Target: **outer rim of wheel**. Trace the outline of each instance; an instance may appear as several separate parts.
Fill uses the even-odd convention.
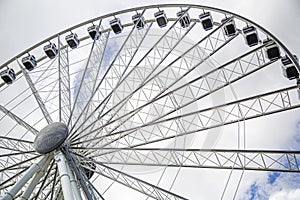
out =
[[[217,8],[206,6],[194,4],[156,4],[154,5],[142,6],[126,9],[119,11],[114,12],[97,17],[78,24],[53,35],[23,51],[0,66],[0,70],[11,63],[16,59],[20,57],[34,49],[56,37],[72,30],[93,22],[96,21],[117,15],[143,9],[161,8],[170,7],[187,7],[207,10],[225,14],[228,14],[233,16],[236,18],[253,25],[270,38],[274,40],[285,52],[287,55],[291,60],[297,67],[299,73],[300,65],[293,56],[293,55],[285,45],[277,38],[270,32],[258,24],[249,19],[246,18],[240,15],[236,14],[232,12]],[[46,58],[45,56],[44,59]]]
[[[146,9],[160,7],[160,8],[167,7],[176,7],[187,6],[191,8],[196,8],[210,10],[218,12],[223,13],[229,14],[246,22],[255,26],[268,36],[274,40],[285,52],[291,59],[294,63],[294,64],[298,66],[298,64],[295,60],[291,53],[278,39],[266,30],[257,24],[245,18],[235,14],[219,9],[217,9],[209,7],[201,6],[186,4],[164,4],[160,5],[155,5],[142,7],[138,7],[130,9],[124,10],[99,17],[85,22],[72,27],[52,36],[41,42],[33,46],[20,54],[0,67],[0,69],[4,67],[17,59],[23,55],[27,52],[32,50],[46,42],[56,37],[69,31],[87,24],[92,22],[116,15],[133,11],[141,9]],[[88,38],[84,38],[82,39],[86,39]]]

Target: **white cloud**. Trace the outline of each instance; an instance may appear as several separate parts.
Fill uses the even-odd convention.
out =
[[[293,190],[285,191],[285,190],[277,192],[271,195],[269,199],[272,200],[299,200],[300,198],[300,189],[297,189]]]
[[[5,50],[0,51],[0,63],[4,62],[21,51],[39,41],[64,29],[91,18],[115,11],[131,7],[149,4],[155,4],[159,2],[152,1],[148,0],[139,2],[131,1],[124,3],[114,0],[111,2],[101,0],[94,1],[90,0],[86,1],[53,1],[45,3],[40,2],[35,5],[32,0],[22,4],[18,1],[11,1],[14,3],[0,2],[0,23],[1,27],[0,36],[0,46],[5,47]],[[292,2],[299,1],[295,0],[288,1],[292,4],[285,11],[285,15],[281,17],[279,11],[286,2],[280,1],[269,0],[262,2],[261,0],[243,1],[236,3],[236,0],[221,1],[215,0],[194,0],[187,3],[205,4],[229,10],[244,16],[263,25],[268,29],[286,43],[288,47],[292,47],[292,51],[300,55],[299,42],[293,42],[295,39],[299,41],[299,37],[295,37],[300,33],[298,23],[294,26],[287,26],[288,22],[300,19],[298,11]],[[242,182],[239,192],[247,196],[243,199],[249,199],[249,194],[246,194],[247,189],[251,187],[254,183],[258,184],[261,195],[272,200],[283,199],[300,199],[300,189],[296,189],[295,183],[299,183],[299,179],[292,182],[293,174],[277,177],[274,183],[269,183],[266,174],[255,173],[245,177]],[[261,121],[262,125],[254,122],[247,122],[247,125],[252,125],[251,134],[247,139],[248,145],[255,148],[260,148],[277,147],[286,142],[289,136],[292,136],[291,129],[296,120],[298,113],[294,113],[295,118],[291,118],[290,112],[283,117],[272,120],[275,123],[285,119],[287,126],[277,127],[271,127],[263,121]],[[184,176],[187,186],[192,178],[198,177],[208,181],[198,184],[193,184],[196,197],[199,190],[203,191],[203,196],[209,198],[217,189],[222,190],[224,185],[211,186],[215,184],[217,180],[226,180],[224,171],[219,171],[211,175],[206,171],[198,171],[199,176],[195,176],[196,173],[190,173],[190,179],[185,179],[188,177],[185,173]],[[233,148],[231,143],[228,142],[227,135],[224,135],[224,146]],[[172,3],[184,3],[181,1],[173,0]],[[118,196],[121,195],[117,192],[112,195]],[[264,11],[266,12],[263,17],[260,13]],[[162,0],[159,3],[171,2]],[[278,16],[281,20],[278,24]],[[270,142],[270,136],[272,136],[272,142]],[[294,150],[300,146],[291,148]],[[51,14],[55,15],[52,19]],[[269,134],[265,133],[266,129]],[[256,130],[258,126],[260,130]],[[10,11],[15,10],[15,13]],[[178,186],[180,185],[180,180]]]

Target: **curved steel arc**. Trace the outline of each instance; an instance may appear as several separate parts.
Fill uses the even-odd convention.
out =
[[[145,10],[153,8],[175,7],[187,7],[208,10],[213,11],[233,16],[249,24],[253,24],[255,26],[264,33],[270,38],[274,40],[286,53],[288,56],[297,67],[298,73],[300,69],[300,68],[299,64],[293,56],[293,55],[283,43],[278,39],[270,32],[258,24],[244,17],[234,13],[222,9],[199,5],[191,4],[159,4],[155,5],[151,5],[132,8],[100,16],[84,22],[69,28],[56,34],[55,34],[25,50],[16,56],[16,58],[20,57],[30,51],[53,39],[59,35],[61,35],[75,29],[95,21],[101,20],[105,18],[111,17],[125,13],[130,12],[132,12],[138,10]],[[15,58],[12,58],[0,66],[0,69],[5,68],[3,67],[7,66],[15,60]],[[46,59],[46,56],[42,57]]]
[[[292,172],[299,173],[300,151],[242,150],[210,149],[186,149],[134,148],[146,145],[238,122],[284,111],[299,108],[300,102],[294,103],[290,98],[290,92],[299,89],[299,85],[265,93],[220,105],[187,113],[181,113],[173,117],[172,113],[189,105],[271,64],[276,61],[263,61],[249,70],[243,71],[237,75],[232,69],[226,69],[226,65],[241,61],[241,56],[201,76],[168,91],[182,77],[177,79],[169,86],[163,86],[159,94],[142,105],[137,105],[133,110],[123,114],[119,110],[126,107],[126,103],[135,92],[143,89],[142,87],[153,79],[159,79],[161,71],[155,74],[156,67],[142,82],[141,86],[134,90],[125,98],[120,100],[116,107],[104,109],[109,103],[111,96],[118,86],[126,77],[125,72],[129,64],[117,82],[117,86],[112,87],[112,91],[91,114],[87,114],[83,117],[86,121],[96,113],[100,106],[104,105],[97,119],[86,126],[85,122],[77,124],[78,128],[71,124],[70,149],[89,154],[85,156],[62,148],[75,173],[82,189],[88,199],[94,199],[96,192],[102,200],[103,198],[94,186],[88,182],[84,184],[84,177],[80,176],[78,156],[97,165],[95,169],[87,168],[96,173],[155,199],[187,199],[183,197],[118,170],[105,164],[171,167],[179,167],[249,170]],[[191,8],[207,10],[230,15],[230,19],[235,18],[252,25],[274,41],[281,48],[294,64],[299,73],[300,68],[298,63],[292,54],[273,34],[254,22],[239,15],[221,9],[198,5],[188,4],[158,4],[127,9],[98,17],[76,25],[44,40],[29,48],[0,66],[0,70],[13,62],[17,61],[21,68],[17,75],[23,73],[48,123],[52,122],[50,115],[36,90],[35,85],[25,70],[17,60],[26,53],[61,35],[90,23],[107,18],[126,13],[140,10],[144,11],[156,8],[187,7],[186,13]],[[0,184],[0,189],[14,183],[12,193],[7,193],[5,198],[10,199],[17,194],[26,200],[33,191],[35,186],[40,185],[38,192],[33,198],[38,199],[43,188],[47,187],[53,182],[52,188],[48,190],[46,196],[42,199],[51,198],[61,199],[63,187],[57,188],[58,181],[57,177],[58,169],[55,170],[54,178],[47,180],[54,165],[54,160],[50,168],[40,172],[36,170],[36,174],[30,181],[27,177],[27,187],[24,194],[19,192],[20,184],[26,185],[24,182],[11,183],[20,174],[13,174],[5,181]],[[41,156],[32,151],[32,142],[20,139],[16,139],[5,136],[0,136],[3,144],[0,148],[10,150],[11,153],[0,154],[0,158],[10,157],[14,158],[12,163],[7,162],[0,172],[18,170],[22,173],[29,168],[26,164],[31,164],[33,160]],[[142,125],[138,124],[134,126],[126,127],[125,121],[136,115],[140,116],[140,111],[147,106],[162,98],[172,98],[176,103],[170,106],[172,110],[165,113],[159,113],[155,119],[145,120]],[[177,98],[182,98],[174,93],[202,79],[205,83],[209,78],[215,81],[212,86],[208,85],[205,93],[181,104],[177,103]],[[154,127],[151,133],[156,138],[145,138],[134,140],[136,136],[143,135],[143,130],[146,134],[150,126],[166,126],[162,123],[176,123],[177,120],[181,120],[182,131],[174,130],[170,125],[168,134],[154,133]],[[6,108],[0,105],[0,110],[7,116],[35,135],[39,132],[32,126]],[[96,79],[91,96],[84,108],[89,111],[90,107],[95,108],[92,99],[101,83],[96,87]],[[126,141],[126,148],[105,148],[109,145],[122,139]],[[239,34],[232,37],[228,37],[224,44],[208,53],[207,59]],[[70,100],[70,116],[66,121],[70,124],[73,111],[78,97],[77,93],[73,107]],[[83,82],[95,42],[94,40],[80,85]],[[107,114],[109,118],[107,121],[97,127],[95,123]],[[258,56],[262,56],[263,45],[251,51]],[[224,22],[208,34],[205,38],[223,28]],[[103,130],[102,135],[91,138],[85,137]],[[219,73],[225,76],[220,79],[210,76],[214,73]],[[185,129],[183,123],[187,125],[195,124],[195,127],[188,130]],[[170,66],[184,57],[185,53],[171,62]],[[59,43],[60,50],[68,51],[67,47]],[[193,19],[194,24],[187,29],[191,30],[198,20]],[[38,63],[48,57],[44,56],[38,59]],[[198,124],[189,118],[199,120],[202,124]],[[171,27],[175,25],[180,18],[174,18],[175,23]],[[129,23],[124,25],[132,27],[133,23]],[[187,74],[199,65],[189,70],[189,65]],[[40,180],[48,170],[44,180]],[[88,39],[86,35],[80,41]],[[111,28],[102,30],[109,32]],[[50,162],[47,158],[47,168]],[[60,105],[59,110],[65,107]],[[10,143],[4,144],[7,139]],[[21,160],[17,158],[24,155]],[[29,154],[35,157],[25,156]],[[107,141],[102,140],[109,137]],[[164,34],[160,39],[165,38]],[[67,75],[71,76],[68,70]],[[1,88],[5,84],[0,84]],[[82,126],[84,130],[79,130]]]

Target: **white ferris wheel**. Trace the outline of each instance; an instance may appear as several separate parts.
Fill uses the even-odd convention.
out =
[[[187,4],[162,4],[132,8],[101,16],[69,28],[38,43],[1,65],[0,102],[0,196],[3,200],[19,199],[79,200],[112,199],[196,199],[201,196],[201,189],[211,189],[211,198],[228,199],[238,198],[240,187],[247,173],[281,172],[286,173],[299,173],[300,152],[293,147],[287,148],[271,145],[277,136],[276,132],[266,141],[260,141],[260,134],[270,134],[272,123],[282,127],[278,119],[296,117],[300,106],[299,92],[300,86],[298,58],[271,33],[258,24],[235,13],[211,7]],[[206,174],[219,174],[221,180],[210,180]],[[258,142],[266,145],[257,147]]]

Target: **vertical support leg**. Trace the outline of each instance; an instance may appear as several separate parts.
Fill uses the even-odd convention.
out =
[[[31,181],[22,195],[20,199],[26,200],[30,199],[29,198],[36,186],[39,182],[39,181],[44,175],[46,171],[46,170],[50,163],[50,159],[47,159],[44,165],[42,166],[40,166],[40,168]]]
[[[44,156],[38,163],[34,163],[28,170],[20,180],[5,194],[2,200],[10,200],[14,199],[15,196],[21,189],[30,179],[34,174],[44,166],[48,158],[49,157]]]
[[[70,178],[70,176],[67,169],[67,165],[65,157],[60,150],[55,153],[55,160],[57,164],[60,177],[61,186],[62,186],[63,195],[65,200],[74,200],[74,196],[72,190]]]
[[[70,168],[69,165],[66,165],[67,169],[70,179],[71,184],[76,200],[82,200],[82,199],[77,183],[74,177],[73,173],[72,173]]]

